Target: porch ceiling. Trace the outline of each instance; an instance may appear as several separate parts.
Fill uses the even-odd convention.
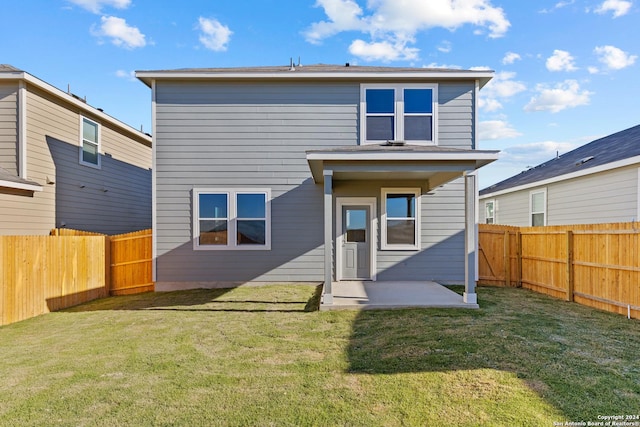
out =
[[[499,151],[487,150],[468,150],[430,146],[406,145],[399,146],[385,145],[366,145],[362,146],[345,147],[323,150],[315,150],[307,151],[307,160],[315,182],[321,184],[324,180],[324,170],[331,170],[334,180],[419,180],[427,182],[429,188],[434,188],[461,176],[467,171],[471,171],[497,160]]]

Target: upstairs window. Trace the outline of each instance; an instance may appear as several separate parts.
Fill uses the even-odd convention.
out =
[[[491,200],[493,201],[487,201],[485,204],[485,223],[488,224],[494,224],[495,222],[495,201]]]
[[[80,163],[91,167],[100,168],[100,127],[98,123],[83,117],[81,117],[81,134],[80,157]]]
[[[436,119],[437,85],[363,85],[361,89],[361,106],[363,143],[382,143],[388,141],[403,141],[409,143],[436,144]]]
[[[270,190],[239,189],[218,190],[194,189],[194,250],[235,250],[270,249]]]
[[[530,193],[530,226],[546,226],[546,189],[541,191],[534,191]]]

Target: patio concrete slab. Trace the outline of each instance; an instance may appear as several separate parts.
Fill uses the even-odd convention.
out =
[[[332,283],[333,303],[329,304],[321,303],[320,310],[354,309],[386,309],[415,307],[458,308],[479,308],[478,304],[465,303],[462,296],[435,282],[429,281],[341,281]]]

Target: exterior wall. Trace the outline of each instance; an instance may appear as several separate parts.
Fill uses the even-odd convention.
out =
[[[18,174],[18,160],[17,113],[18,85],[15,83],[0,83],[0,167],[17,176]]]
[[[545,186],[532,188],[494,197],[496,201],[496,224],[520,226],[529,226],[529,195],[531,191],[547,188],[547,225],[586,224],[593,223],[626,222],[638,219],[640,212],[638,212],[639,174],[637,165],[618,169],[549,184]],[[481,214],[480,222],[484,222],[484,201],[492,198],[481,198],[480,204]]]
[[[210,83],[161,81],[156,83],[156,228],[157,267],[156,290],[208,286],[225,286],[231,283],[288,281],[323,281],[323,187],[313,182],[306,159],[305,150],[357,145],[359,140],[359,107],[360,85],[356,83]],[[424,253],[405,251],[378,251],[379,280],[399,279],[437,279],[461,282],[464,276],[464,185],[459,181],[424,196],[422,237]],[[192,189],[215,188],[270,188],[272,192],[271,215],[271,250],[193,251]],[[471,148],[473,129],[474,84],[439,84],[439,142],[441,146]],[[380,197],[381,183],[347,184],[337,181],[334,197],[351,195]]]
[[[80,131],[80,110],[29,85],[27,96],[27,163],[28,179],[40,183],[44,191],[34,193],[32,197],[21,195],[0,195],[0,234],[48,234],[53,227],[64,227],[113,234],[127,232],[151,227],[151,149],[109,127],[108,123],[101,123],[101,170],[79,164]],[[84,116],[100,123],[96,117]]]

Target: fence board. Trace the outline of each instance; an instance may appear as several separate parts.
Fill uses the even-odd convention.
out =
[[[154,291],[154,284],[152,280],[152,230],[149,229],[110,237],[111,253],[111,276],[110,295],[124,295],[150,291]]]
[[[640,319],[640,222],[631,223],[587,224],[538,227],[512,227],[481,224],[479,228],[479,242],[481,246],[479,258],[479,284],[505,286],[508,278],[500,276],[500,258],[516,260],[516,268],[511,267],[512,275],[511,279],[521,283],[523,287],[558,298],[573,300],[578,303]],[[516,237],[505,246],[503,234],[509,233],[509,240],[513,231]]]
[[[2,265],[0,273],[0,324],[4,325],[106,296],[105,288],[104,237],[98,236],[69,236],[62,238],[55,236],[0,236],[0,261]]]

